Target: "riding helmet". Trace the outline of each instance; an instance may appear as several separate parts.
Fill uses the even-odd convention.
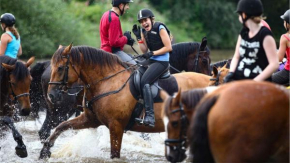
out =
[[[243,12],[248,16],[258,16],[262,15],[263,11],[263,5],[261,1],[259,0],[240,0],[238,3],[237,9],[236,11],[237,13],[241,13]]]
[[[0,20],[0,22],[6,24],[6,26],[10,26],[9,27],[14,25],[16,21],[14,15],[10,13],[4,13],[6,14],[2,14]]]
[[[290,18],[290,9],[289,9],[284,13],[285,14],[280,17],[287,22],[289,25],[290,23],[289,24]]]
[[[137,20],[140,21],[142,19],[146,18],[150,18],[154,17],[154,15],[152,11],[148,9],[143,9],[139,11],[137,16]]]
[[[120,5],[118,4],[125,3],[130,3],[134,1],[132,0],[112,0],[112,5],[113,7],[117,7]]]

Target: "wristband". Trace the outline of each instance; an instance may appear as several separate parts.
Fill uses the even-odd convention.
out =
[[[139,40],[138,43],[142,44],[145,43],[141,40]]]

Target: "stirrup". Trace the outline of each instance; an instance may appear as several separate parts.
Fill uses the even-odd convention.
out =
[[[135,122],[140,125],[143,125],[144,123],[143,124],[144,120],[144,116],[143,118],[135,118]]]

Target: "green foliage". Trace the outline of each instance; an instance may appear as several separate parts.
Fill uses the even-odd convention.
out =
[[[33,0],[8,0],[0,0],[1,6],[0,4],[1,13],[8,12],[12,12],[15,16],[17,21],[16,26],[18,29],[21,37],[21,41],[23,50],[23,57],[36,56],[39,58],[46,58],[51,56],[57,48],[59,44],[66,45],[72,42],[76,45],[81,44],[88,43],[89,40],[85,38],[83,33],[83,29],[86,28],[86,24],[81,22],[80,18],[76,17],[73,13],[68,12],[68,4],[62,1],[56,0],[41,0],[37,1]]]

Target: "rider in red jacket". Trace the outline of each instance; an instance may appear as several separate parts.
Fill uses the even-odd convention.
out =
[[[134,42],[129,31],[127,31],[123,34],[120,21],[119,16],[122,16],[129,8],[129,3],[134,1],[130,0],[112,0],[112,9],[104,13],[100,21],[100,26],[101,48],[102,50],[113,53],[120,57],[122,61],[128,62],[133,64],[137,64],[136,63],[129,55],[122,51],[125,44],[127,44],[131,46],[133,46]]]

